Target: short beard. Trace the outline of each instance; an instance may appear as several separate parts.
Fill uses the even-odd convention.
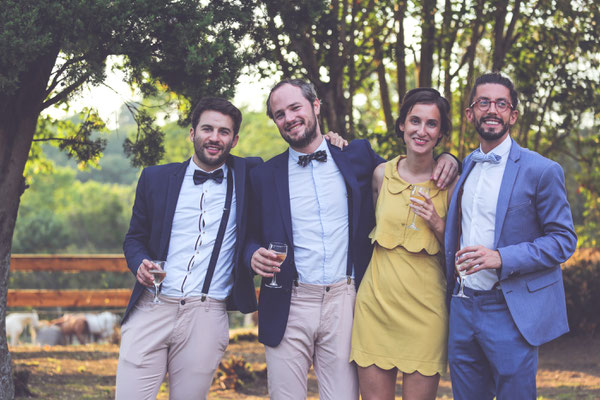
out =
[[[203,144],[197,144],[194,140],[194,146],[195,154],[199,161],[208,166],[217,167],[223,164],[226,160],[230,152],[232,146],[224,146],[222,154],[216,158],[210,158],[205,156]]]
[[[481,138],[487,141],[494,141],[499,139],[506,134],[510,127],[508,124],[503,122],[502,128],[499,132],[489,131],[484,130],[481,125],[480,121],[475,122],[475,128],[477,132]]]
[[[282,137],[292,148],[301,149],[307,146],[316,138],[317,134],[317,122],[315,114],[313,110],[313,125],[309,128],[308,124],[306,125],[305,132],[304,136],[298,139],[293,139],[288,135],[282,132]]]

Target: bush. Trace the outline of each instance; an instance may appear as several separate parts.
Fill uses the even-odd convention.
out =
[[[563,265],[563,277],[564,281],[569,325],[572,333],[582,333],[594,335],[596,331],[600,326],[600,312],[598,312],[598,304],[600,304],[600,249],[579,249],[568,262]]]

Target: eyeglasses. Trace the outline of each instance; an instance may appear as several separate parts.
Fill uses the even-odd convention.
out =
[[[490,100],[485,98],[481,98],[474,101],[470,106],[471,109],[475,104],[479,110],[483,112],[488,111],[492,103],[494,103],[497,111],[502,112],[506,111],[508,108],[512,109],[513,107],[511,103],[507,100],[503,99],[495,100]]]

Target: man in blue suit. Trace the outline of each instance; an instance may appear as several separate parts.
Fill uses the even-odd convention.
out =
[[[370,260],[372,248],[368,235],[375,223],[371,184],[373,170],[383,159],[375,154],[366,140],[354,140],[343,151],[324,140],[317,119],[320,112],[320,103],[312,85],[301,80],[294,79],[281,81],[272,89],[267,102],[267,111],[290,146],[288,150],[253,170],[250,177],[251,196],[249,222],[249,235],[244,252],[244,259],[254,272],[263,277],[259,301],[259,340],[264,343],[268,372],[268,386],[271,400],[305,399],[307,395],[307,375],[312,363],[318,379],[320,399],[358,399],[358,383],[355,365],[349,363],[350,341],[356,290]],[[266,248],[273,242],[287,243],[287,256],[281,265],[274,254]],[[266,286],[275,271],[281,289]]]
[[[149,167],[143,170],[138,183],[130,226],[124,242],[124,251],[128,265],[137,280],[122,322],[122,339],[117,374],[116,399],[154,399],[168,371],[170,399],[206,398],[216,369],[229,341],[227,310],[237,309],[246,313],[256,310],[256,298],[251,271],[240,265],[241,241],[245,235],[247,208],[247,180],[250,169],[262,161],[257,158],[241,158],[229,155],[230,151],[237,143],[242,116],[240,111],[227,100],[219,98],[203,98],[193,111],[190,138],[194,145],[194,156],[185,162]],[[149,271],[153,260],[166,260],[166,276],[161,286],[160,303],[153,303],[153,277]]]
[[[480,139],[480,146],[463,161],[463,173],[458,182],[448,212],[445,234],[446,270],[450,312],[449,345],[449,360],[454,398],[458,400],[512,399],[535,399],[538,347],[568,331],[564,291],[560,263],[565,262],[575,250],[577,241],[567,200],[563,172],[559,164],[521,147],[510,138],[510,130],[518,118],[517,94],[511,81],[497,72],[478,77],[471,93],[470,105],[466,110],[466,117],[475,127]],[[465,297],[461,297],[455,266],[466,273],[463,279]]]

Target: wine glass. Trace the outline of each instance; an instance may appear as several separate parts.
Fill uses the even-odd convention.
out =
[[[455,262],[455,266],[460,278],[460,285],[459,292],[452,297],[454,297],[469,298],[470,297],[464,294],[464,282],[467,270],[460,270],[461,267],[465,265],[468,261],[469,260],[465,260],[459,263],[458,262],[459,258],[456,258]],[[464,253],[467,254],[469,253]]]
[[[286,258],[287,254],[287,246],[285,243],[275,242],[271,242],[268,249],[276,254],[278,261],[282,264]],[[276,278],[276,274],[277,273],[273,272],[273,276],[271,282],[265,285],[266,287],[275,288],[281,288],[281,286],[277,283]]]
[[[424,201],[426,201],[425,196],[424,198],[423,194],[429,194],[429,189],[425,187],[417,185],[413,185],[411,192],[411,197],[414,198]],[[416,219],[416,215],[413,210],[413,218],[412,223],[407,227],[414,230],[419,230],[415,223]]]
[[[154,265],[147,271],[152,274],[154,279],[153,282],[155,289],[155,294],[153,302],[157,304],[162,304],[158,297],[158,293],[160,285],[164,280],[166,276],[166,272],[164,268],[166,262],[164,261],[154,260],[150,262]]]

